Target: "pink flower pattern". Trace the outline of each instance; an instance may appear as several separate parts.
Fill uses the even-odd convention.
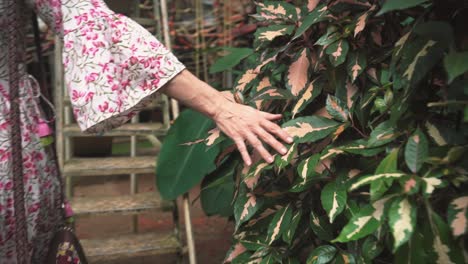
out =
[[[124,16],[114,13],[100,0],[26,0],[30,7],[34,8],[40,16],[63,40],[63,59],[66,85],[68,89],[75,117],[82,130],[89,132],[98,132],[118,127],[127,121],[152,100],[160,88],[185,68],[160,42],[138,24]],[[51,158],[50,151],[41,145],[37,125],[40,118],[44,118],[36,109],[36,102],[33,96],[33,84],[25,77],[20,84],[21,102],[21,121],[26,210],[28,222],[29,241],[33,263],[42,263],[47,252],[48,243],[61,221],[61,214],[56,205],[61,192],[57,177],[57,166]],[[0,264],[16,264],[16,256],[14,206],[11,171],[10,124],[9,117],[10,105],[7,63],[7,51],[5,19],[8,7],[0,0]],[[22,73],[26,77],[25,64],[19,64]],[[18,29],[18,35],[23,33],[24,29]]]

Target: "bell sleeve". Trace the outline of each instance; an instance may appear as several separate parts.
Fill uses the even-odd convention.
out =
[[[35,7],[41,17],[63,37],[63,60],[65,79],[65,83],[69,92],[75,118],[81,129],[87,132],[100,132],[120,126],[136,114],[156,96],[156,92],[186,67],[150,33],[134,21],[124,16],[111,11],[102,0],[34,0]]]

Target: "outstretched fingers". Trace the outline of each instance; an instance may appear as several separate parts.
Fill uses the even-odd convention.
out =
[[[293,138],[277,124],[268,120],[264,120],[261,124],[262,127],[268,132],[275,135],[283,141],[290,144],[293,143]]]

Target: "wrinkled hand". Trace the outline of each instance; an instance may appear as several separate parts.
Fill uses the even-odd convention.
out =
[[[268,144],[281,154],[285,154],[287,151],[283,144],[278,141],[275,136],[287,143],[292,143],[293,139],[273,121],[281,119],[281,115],[264,112],[255,109],[251,107],[236,103],[231,100],[225,100],[219,107],[213,118],[219,128],[228,136],[233,139],[246,165],[250,166],[253,163],[246,147],[246,141],[269,163],[273,162],[273,157],[264,147],[263,142]]]

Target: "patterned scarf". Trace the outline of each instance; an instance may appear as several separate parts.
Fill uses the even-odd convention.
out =
[[[30,253],[28,241],[26,216],[24,198],[25,196],[23,182],[22,149],[20,125],[20,116],[19,81],[21,77],[21,73],[19,67],[23,57],[24,47],[21,43],[24,25],[22,23],[24,20],[23,16],[25,8],[24,0],[7,0],[6,4],[8,12],[7,16],[8,36],[8,60],[10,91],[10,103],[11,107],[10,112],[12,159],[12,168],[14,196],[14,214],[16,222],[15,227],[15,232],[17,259],[18,264],[30,264]]]

